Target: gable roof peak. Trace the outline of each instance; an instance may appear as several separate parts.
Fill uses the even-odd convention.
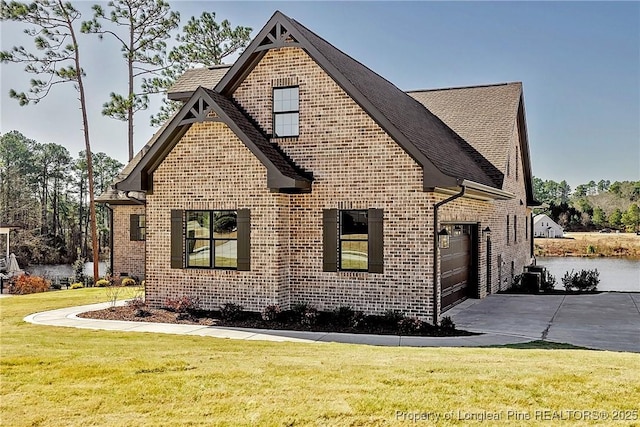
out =
[[[292,46],[303,50],[410,156],[423,168],[423,186],[425,190],[437,187],[456,187],[463,179],[495,188],[501,188],[503,173],[427,108],[383,77],[342,51],[295,20],[277,10],[232,67],[216,86],[215,91],[230,97],[262,59],[268,50]]]

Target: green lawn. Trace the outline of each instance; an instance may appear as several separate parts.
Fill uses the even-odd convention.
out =
[[[486,425],[550,424],[536,418],[536,411],[599,410],[613,417],[620,410],[637,410],[640,399],[640,354],[565,349],[453,348],[419,349],[346,345],[251,342],[199,337],[83,330],[32,325],[22,322],[23,316],[37,311],[107,300],[104,289],[94,288],[0,299],[1,335],[1,367],[0,424],[4,426],[56,426],[261,425],[408,425],[413,424],[397,412],[419,413],[423,416],[450,416],[453,420],[440,425],[470,423],[457,418],[497,413],[501,420],[482,423]],[[530,415],[530,422],[514,422],[515,413]],[[545,412],[538,416],[568,416],[566,412]],[[620,425],[633,425],[628,419]]]

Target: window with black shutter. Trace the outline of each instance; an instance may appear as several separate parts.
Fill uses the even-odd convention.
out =
[[[343,210],[329,209],[323,211],[323,271],[360,271],[374,273],[382,273],[384,264],[383,259],[383,210],[379,209],[357,210]]]
[[[130,241],[146,241],[146,214],[130,214]]]

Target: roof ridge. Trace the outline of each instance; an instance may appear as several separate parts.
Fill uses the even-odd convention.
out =
[[[522,85],[522,82],[518,81],[513,82],[508,82],[488,84],[475,85],[439,88],[427,89],[418,89],[408,90],[404,92],[408,94],[411,93],[426,92],[430,92],[450,90],[472,89],[479,88],[483,88],[503,86],[514,85]]]
[[[229,68],[233,66],[233,64],[213,64],[215,65],[211,65],[203,67],[201,68],[215,69]],[[193,68],[191,69],[196,69],[194,68]]]

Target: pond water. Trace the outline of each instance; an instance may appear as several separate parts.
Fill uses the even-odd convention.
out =
[[[562,278],[566,272],[573,270],[578,271],[583,270],[591,270],[598,269],[600,281],[598,285],[598,291],[640,292],[640,260],[636,259],[603,257],[594,258],[578,257],[537,257],[537,264],[544,266],[556,279],[555,289],[563,289]]]
[[[32,265],[23,269],[32,275],[41,276],[50,278],[57,277],[69,277],[73,276],[73,266],[70,264],[60,264],[56,265]],[[93,262],[86,262],[84,269],[85,274],[92,277],[93,275]],[[106,274],[107,264],[101,261],[98,265],[99,274],[101,277]]]

